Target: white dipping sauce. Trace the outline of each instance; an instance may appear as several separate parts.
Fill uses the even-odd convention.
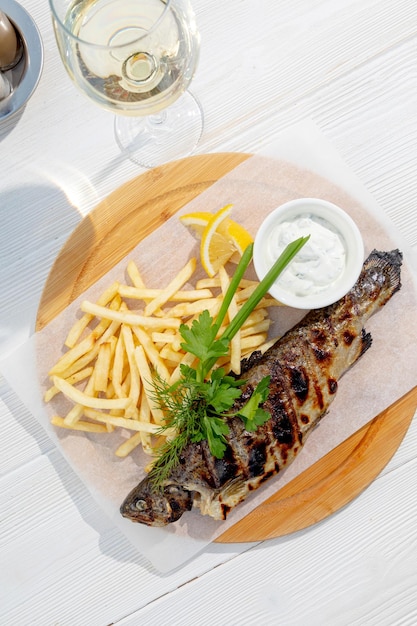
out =
[[[302,236],[310,235],[310,238],[278,278],[277,283],[281,288],[298,296],[309,296],[319,293],[335,283],[343,274],[346,263],[346,252],[343,237],[327,220],[309,213],[305,213],[294,218],[280,222],[270,232],[265,251],[266,259],[268,266],[272,265],[288,244]]]

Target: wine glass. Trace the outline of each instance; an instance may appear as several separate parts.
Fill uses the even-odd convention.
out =
[[[55,35],[62,60],[71,79],[87,96],[106,109],[116,113],[115,132],[118,145],[132,160],[146,167],[150,167],[190,154],[199,141],[203,126],[203,115],[198,101],[186,90],[193,77],[198,61],[200,40],[190,0],[49,0]]]

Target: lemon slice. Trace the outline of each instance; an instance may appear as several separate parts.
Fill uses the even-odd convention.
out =
[[[244,227],[227,217],[218,225],[217,232],[225,237],[229,241],[235,245],[237,251],[242,255],[247,246],[253,242],[253,238]],[[204,229],[213,217],[213,214],[209,212],[193,212],[179,217],[182,224],[187,227],[196,238],[201,240]]]
[[[217,232],[225,237],[230,242],[234,245],[240,256],[241,256],[249,244],[253,243],[253,238],[247,230],[239,224],[231,219],[227,218],[219,224]]]
[[[179,218],[182,224],[187,227],[190,231],[197,239],[201,239],[204,229],[212,218],[213,214],[209,212],[196,212],[192,213],[186,214]]]
[[[197,212],[186,214],[180,217],[181,223],[186,226],[195,237],[201,241],[201,262],[208,275],[212,276],[218,272],[219,268],[223,266],[230,260],[237,263],[248,245],[253,242],[253,238],[244,227],[229,218],[233,205],[229,204],[224,207],[214,214],[207,212]]]
[[[210,277],[214,276],[222,266],[223,267],[232,256],[236,250],[235,246],[223,235],[218,232],[219,225],[228,217],[232,210],[232,205],[227,205],[215,213],[212,217],[204,229],[202,235],[200,249],[201,262],[205,270]]]

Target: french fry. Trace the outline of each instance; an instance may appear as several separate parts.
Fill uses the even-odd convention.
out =
[[[129,365],[130,379],[129,397],[130,397],[132,401],[129,410],[133,412],[133,407],[137,406],[139,399],[141,383],[139,373],[134,355],[135,350],[135,346],[133,338],[132,329],[126,325],[122,325],[121,332]],[[126,410],[126,417],[130,417],[134,415],[134,411],[132,414]]]
[[[134,287],[139,288],[145,288],[145,285],[143,281],[138,268],[134,261],[129,261],[128,265],[127,266],[127,273],[129,277],[132,282]]]
[[[69,426],[73,426],[80,420],[84,413],[84,406],[80,404],[75,404],[65,417],[64,420],[65,424]],[[88,380],[84,390],[84,394],[88,396],[95,397],[98,395],[94,388],[95,380],[95,368],[93,368],[93,372]],[[65,380],[69,383],[68,379]]]
[[[66,378],[67,382],[73,385],[89,377],[93,373],[94,367],[87,367]],[[49,402],[59,391],[56,387],[52,386],[45,392],[44,398],[45,402]]]
[[[52,425],[59,426],[60,428],[64,428],[72,430],[77,430],[85,432],[100,433],[104,433],[108,432],[106,426],[101,424],[96,424],[79,420],[75,425],[70,425],[66,424],[64,418],[57,416],[52,416],[51,421]]]
[[[124,458],[128,456],[131,452],[141,444],[142,440],[141,435],[141,431],[138,431],[131,436],[126,440],[116,449],[115,454],[117,456],[120,458]]]
[[[110,368],[112,357],[114,350],[116,339],[117,338],[113,337],[114,341],[108,341],[100,344],[94,371],[94,387],[96,391],[101,392],[107,391]]]
[[[144,316],[129,312],[121,311],[113,311],[105,307],[91,303],[88,301],[83,301],[80,308],[83,312],[90,313],[96,316],[126,324],[131,326],[135,325],[154,329],[169,328],[177,329],[180,325],[180,320],[175,318],[164,318],[163,321],[157,317]]]
[[[197,281],[196,286],[197,289],[204,289],[208,288],[209,289],[218,288],[221,286],[221,282],[219,276],[214,276],[216,277],[211,277],[200,279]]]
[[[242,302],[246,300],[252,295],[256,288],[256,284],[252,285],[250,285],[244,288],[239,290],[236,294],[236,299],[238,302]]]
[[[257,308],[270,307],[279,307],[284,306],[283,304],[274,298],[267,296],[266,296],[258,303]]]
[[[260,309],[255,309],[249,316],[240,329],[244,329],[253,325],[263,320],[268,317],[268,313],[266,309],[264,308],[258,308]]]
[[[90,334],[62,356],[49,372],[49,376],[57,374],[58,375],[64,375],[67,377],[84,368],[97,356],[100,344],[114,335],[119,324],[117,321],[106,320],[101,320],[97,326]]]
[[[169,384],[171,385],[178,381],[180,378],[181,374],[181,370],[180,368],[181,364],[187,365],[191,367],[192,367],[195,362],[196,358],[195,360],[195,356],[189,353],[185,353],[180,362],[175,369],[171,375],[169,380]]]
[[[142,385],[142,389],[141,400],[139,410],[139,419],[144,422],[150,422],[151,418],[151,412],[146,392],[144,385]],[[152,448],[152,444],[151,435],[141,430],[141,442],[142,448],[146,454],[153,454]]]
[[[95,337],[91,334],[81,342],[64,354],[51,369],[49,372],[50,376],[64,372],[75,362],[81,357],[93,350],[95,346]]]
[[[109,424],[130,430],[152,434],[157,433],[161,427],[153,423],[140,420],[113,416],[109,414],[87,407],[85,410],[85,416],[89,418],[105,424]]]
[[[257,322],[250,326],[244,327],[246,328],[241,329],[241,338],[245,337],[263,332],[268,332],[269,329],[272,322],[268,319],[264,319],[263,321]]]
[[[142,381],[144,392],[146,396],[152,416],[156,424],[162,424],[164,421],[164,416],[163,412],[156,404],[153,396],[152,375],[145,353],[143,346],[137,346],[134,353],[137,366],[140,373],[140,377]]]
[[[133,327],[132,329],[134,334],[137,338],[140,344],[143,348],[150,362],[157,372],[159,376],[165,380],[168,380],[170,374],[163,360],[160,356],[159,351],[155,347],[150,337],[142,328],[138,327]]]
[[[83,332],[88,325],[94,318],[94,316],[90,314],[84,314],[81,318],[80,317],[70,330],[64,343],[65,346],[69,348],[73,348],[76,344],[78,340],[81,336]]]
[[[76,373],[90,364],[96,359],[99,349],[100,344],[108,340],[112,336],[116,333],[117,329],[121,324],[118,322],[111,322],[107,327],[104,333],[98,338],[96,338],[93,348],[76,361],[63,372],[62,376],[66,378]],[[62,375],[60,372],[58,374]]]
[[[120,285],[119,292],[122,297],[138,300],[154,300],[161,297],[165,291],[161,289],[140,288],[124,285]],[[177,291],[173,292],[163,303],[170,301],[185,301],[190,302],[213,297],[212,292],[208,289],[198,289],[192,290]]]
[[[196,289],[203,289],[207,288],[212,289],[212,288],[221,287],[221,279],[218,275],[211,278],[207,278],[199,279],[196,284]],[[259,281],[242,278],[239,285],[239,289],[243,289],[247,287],[251,287],[258,284]]]
[[[119,335],[117,339],[114,356],[113,365],[112,369],[111,376],[114,392],[117,397],[126,397],[127,395],[122,386],[125,374],[125,351],[124,347],[123,338]]]
[[[169,344],[173,344],[176,339],[176,337],[173,332],[169,331],[165,332],[160,332],[154,331],[156,332],[152,332],[151,337],[153,343],[156,344],[163,344],[161,345]]]
[[[256,334],[248,336],[243,338],[241,342],[241,347],[242,351],[246,351],[249,349],[253,350],[254,349],[261,345],[266,341],[267,335],[266,333],[259,333],[261,334]]]
[[[84,408],[83,406],[79,404],[75,404],[65,417],[64,420],[65,425],[69,426],[73,426],[80,420],[84,413]]]
[[[69,348],[73,348],[87,326],[94,318],[94,316],[90,314],[84,314],[73,326],[70,330],[65,341],[65,345]],[[111,302],[118,292],[119,283],[115,282],[103,292],[97,301],[97,304],[104,306]]]
[[[53,383],[64,395],[75,403],[86,407],[106,409],[119,408],[126,409],[131,404],[131,398],[112,398],[114,399],[100,398],[90,396],[71,385],[64,379],[57,376],[53,376]]]
[[[203,310],[208,310],[213,318],[218,312],[221,305],[221,297],[206,299],[190,303],[181,303],[170,309],[168,313],[170,317],[179,318],[185,318],[199,315]]]
[[[169,284],[166,288],[161,291],[161,293],[148,304],[145,309],[145,315],[150,316],[170,299],[175,292],[182,288],[185,283],[190,279],[196,268],[196,258],[191,258],[182,269]]]
[[[160,357],[167,361],[171,363],[178,364],[182,362],[183,354],[168,347],[163,347],[165,348],[162,348],[160,353]]]
[[[274,337],[266,341],[257,348],[259,350],[263,353],[262,354],[268,350],[271,347],[278,341],[279,337]]]

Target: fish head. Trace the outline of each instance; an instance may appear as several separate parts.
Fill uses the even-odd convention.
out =
[[[168,484],[160,489],[154,490],[148,478],[146,478],[134,488],[131,491],[125,499],[120,508],[122,516],[129,519],[134,522],[141,523],[150,526],[156,526],[160,527],[176,521],[181,517],[184,512],[192,508],[193,500],[192,493],[175,484]]]

